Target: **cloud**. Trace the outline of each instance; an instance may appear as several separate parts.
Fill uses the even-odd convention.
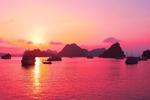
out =
[[[108,43],[113,44],[119,42],[120,42],[120,40],[113,37],[109,37],[104,40],[103,41],[104,43]]]
[[[52,41],[51,40],[50,45],[63,45],[63,43],[61,42]]]
[[[3,43],[3,41],[0,37],[0,43]]]
[[[27,41],[27,44],[33,44],[33,42],[31,41]]]
[[[4,40],[1,38],[0,37],[0,41],[1,45],[3,43],[8,43],[8,42]]]
[[[21,39],[20,38],[17,42],[24,44],[33,44],[33,42],[32,41],[28,41]]]
[[[3,48],[1,47],[6,47],[10,48],[11,47],[15,47],[15,46],[11,44],[11,43],[7,41],[2,39],[1,37],[0,39],[0,47]]]
[[[22,48],[20,48],[16,46],[13,42],[10,42],[1,38],[0,39],[0,53],[7,53],[8,52],[12,54],[23,54],[21,53],[25,50]]]
[[[15,20],[11,18],[11,19],[6,20],[1,22],[0,24],[5,25],[11,24],[15,22]]]

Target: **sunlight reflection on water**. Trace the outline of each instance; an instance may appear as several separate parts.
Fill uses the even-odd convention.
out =
[[[34,86],[33,85],[34,88],[34,93],[37,94],[40,92],[40,84],[41,86],[40,79],[40,67],[41,63],[40,58],[36,58],[35,66],[33,72],[34,78],[33,76],[34,80],[33,82]]]
[[[124,64],[124,60],[105,59],[97,58],[92,59],[80,58],[65,58],[60,62],[54,62],[49,65],[41,63],[42,59],[46,58],[36,58],[35,66],[31,66],[30,68],[21,68],[21,62],[20,58],[12,58],[12,60],[0,60],[1,69],[0,73],[0,100],[17,100],[15,99],[24,100],[80,100],[140,100],[150,100],[150,80],[149,76],[150,70],[150,66],[149,68],[150,61],[143,62],[139,62],[139,64],[131,66]]]

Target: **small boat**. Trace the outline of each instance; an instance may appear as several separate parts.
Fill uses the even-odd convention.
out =
[[[139,58],[140,57],[127,57],[126,61],[124,62],[127,64],[138,64]]]
[[[6,54],[0,57],[3,59],[11,59],[11,55],[9,53],[7,54]]]
[[[61,57],[57,56],[52,56],[48,58],[47,61],[61,61],[62,60]]]
[[[46,61],[48,60],[41,62],[44,64],[52,64],[51,61]]]

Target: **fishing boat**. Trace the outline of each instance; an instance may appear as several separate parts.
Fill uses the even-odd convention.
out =
[[[51,61],[50,61],[44,60],[46,61],[42,61],[43,64],[52,64]]]
[[[139,58],[140,57],[127,57],[126,61],[124,62],[127,64],[138,64]]]
[[[47,61],[61,61],[62,60],[61,57],[57,56],[52,56],[48,58]]]

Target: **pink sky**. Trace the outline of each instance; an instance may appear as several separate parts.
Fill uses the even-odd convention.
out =
[[[43,48],[59,48],[64,45],[55,45],[50,43],[55,42],[65,44],[74,42],[80,45],[85,45],[89,48],[95,47],[101,47],[103,43],[101,42],[105,39],[110,37],[114,37],[122,41],[121,43],[125,46],[124,48],[130,49],[134,47],[136,48],[150,49],[150,40],[147,38],[150,37],[150,27],[149,29],[150,23],[150,0],[0,0],[0,38],[20,48],[22,45],[18,40],[24,40],[27,44],[29,41],[35,44],[41,44]],[[27,45],[23,42],[23,46],[24,46]]]

